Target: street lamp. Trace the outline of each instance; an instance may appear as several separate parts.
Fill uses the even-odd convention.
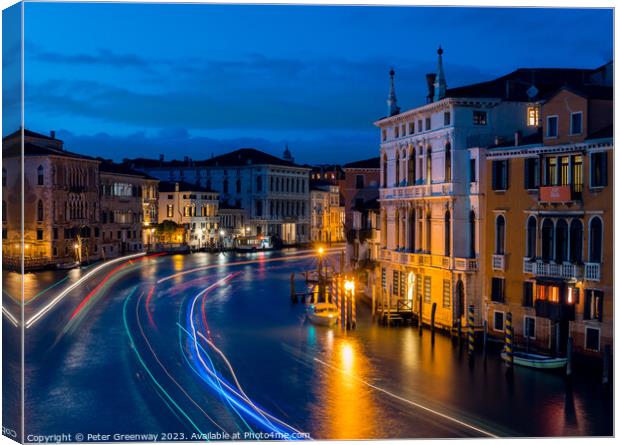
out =
[[[352,293],[353,295],[355,288],[355,284],[353,280],[345,280],[344,286],[346,290]]]

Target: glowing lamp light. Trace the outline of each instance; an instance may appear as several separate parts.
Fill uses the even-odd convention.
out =
[[[219,232],[220,236],[223,236],[221,237],[225,236],[225,232],[226,231],[222,230]]]
[[[324,249],[323,247],[319,247],[318,250],[319,255],[322,255],[324,253]]]
[[[77,243],[74,244],[74,249],[78,249],[79,248],[79,244]]]
[[[354,291],[355,286],[354,281],[350,280],[346,280],[344,284],[345,291],[346,290],[352,292]]]

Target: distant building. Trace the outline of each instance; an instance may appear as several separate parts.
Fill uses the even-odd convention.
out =
[[[159,185],[159,222],[172,221],[179,225],[183,225],[185,229],[185,243],[195,249],[216,246],[220,240],[218,208],[219,204],[219,194],[210,189],[185,182],[173,182],[161,181]]]
[[[331,164],[322,164],[322,165],[311,166],[310,179],[316,181],[320,180],[327,182],[331,184],[340,186],[341,182],[344,180],[345,176],[344,172],[339,165]]]
[[[339,201],[341,200],[338,186],[332,184],[326,181],[320,180],[311,182],[310,200],[311,204],[311,242],[332,243],[344,241],[344,208]]]
[[[220,227],[220,233],[225,247],[230,248],[236,246],[236,239],[249,233],[251,228],[246,224],[247,220],[246,211],[238,206],[220,203],[219,211]]]
[[[360,207],[363,203],[379,198],[380,172],[380,157],[371,158],[348,163],[343,166],[344,177],[340,184],[340,189],[344,200],[345,210],[345,229],[350,230],[353,226],[353,212],[355,207]]]
[[[309,169],[252,148],[244,148],[203,161],[194,161],[188,158],[183,161],[171,161],[143,159],[127,160],[128,165],[145,172],[162,180],[186,182],[218,191],[222,204],[243,208],[247,215],[247,225],[250,229],[248,235],[269,235],[277,237],[286,245],[309,242],[310,236],[309,187]]]
[[[52,135],[48,136],[23,129],[24,138],[23,215],[23,248],[24,266],[26,270],[36,268],[99,259],[99,181],[98,160],[65,150],[63,142]],[[2,173],[3,213],[3,264],[13,267],[20,267],[22,251],[21,211],[22,207],[21,177],[22,165],[21,130],[3,138],[3,169]]]
[[[142,233],[145,228],[145,213],[146,209],[148,222],[155,215],[152,206],[152,198],[147,198],[145,207],[145,198],[152,196],[157,181],[143,173],[131,169],[124,165],[102,160],[99,165],[100,193],[99,193],[101,241],[100,245],[102,258],[110,258],[144,250],[145,235],[150,235],[150,227],[148,234]]]
[[[483,237],[488,239],[483,258],[488,274],[484,279],[485,313],[491,334],[502,337],[505,327],[506,314],[511,312],[516,343],[552,353],[565,354],[569,336],[573,339],[573,346],[576,351],[591,355],[601,355],[604,347],[613,345],[613,93],[611,87],[588,84],[572,86],[564,86],[541,101],[539,123],[541,131],[531,138],[519,137],[496,144],[486,150],[486,226]]]

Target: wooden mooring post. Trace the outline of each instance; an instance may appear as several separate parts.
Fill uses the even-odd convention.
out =
[[[292,303],[296,303],[299,301],[298,300],[295,289],[295,274],[293,271],[290,276],[290,294]]]
[[[437,306],[437,303],[435,302],[432,303],[431,314],[431,333],[434,338],[435,330],[435,318]]]

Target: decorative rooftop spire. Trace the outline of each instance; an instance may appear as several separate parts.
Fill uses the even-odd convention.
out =
[[[294,162],[294,158],[293,158],[288,146],[288,143],[285,144],[285,149],[283,155],[283,159],[290,162]]]
[[[435,80],[434,89],[434,102],[442,99],[445,97],[447,88],[443,66],[442,53],[443,55],[443,50],[440,45],[437,51],[438,57],[437,75]]]
[[[400,113],[400,109],[397,105],[397,100],[395,92],[394,82],[394,78],[395,72],[393,68],[389,71],[390,77],[390,87],[389,94],[387,99],[388,111],[388,116],[393,116]]]

